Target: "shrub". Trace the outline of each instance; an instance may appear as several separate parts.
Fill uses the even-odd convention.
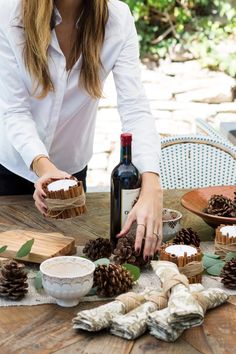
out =
[[[203,65],[208,66],[213,69],[217,69],[224,70],[234,77],[236,74],[236,56],[235,51],[222,54],[219,44],[228,38],[236,36],[236,0],[169,0],[123,0],[129,5],[133,13],[135,19],[140,41],[141,57],[148,56],[155,60],[165,57],[178,44],[192,53],[202,61]]]

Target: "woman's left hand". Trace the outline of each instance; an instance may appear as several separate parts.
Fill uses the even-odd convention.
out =
[[[163,194],[162,190],[160,186],[159,176],[153,173],[147,172],[142,174],[142,187],[140,195],[138,201],[130,212],[126,221],[121,231],[117,236],[120,237],[124,236],[130,229],[132,224],[136,221],[137,223],[137,227],[135,244],[135,248],[136,252],[140,252],[142,248],[142,241],[145,237],[145,244],[143,253],[143,257],[145,260],[153,258],[155,254],[160,248],[162,241],[162,218],[163,198]]]

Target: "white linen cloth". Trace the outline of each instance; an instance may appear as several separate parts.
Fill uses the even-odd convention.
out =
[[[82,60],[80,56],[69,76],[66,70],[66,61],[58,43],[54,27],[51,33],[51,43],[48,50],[49,70],[56,91],[48,94],[45,98],[40,100],[32,96],[33,88],[33,83],[25,67],[22,53],[24,46],[24,32],[21,15],[21,0],[0,0],[0,150],[0,164],[15,173],[34,182],[36,178],[35,174],[29,169],[33,160],[37,155],[44,154],[59,168],[72,174],[82,170],[87,164],[92,156],[96,114],[99,100],[92,99],[82,87],[78,87],[78,81]],[[138,39],[133,18],[127,5],[121,1],[111,0],[107,3],[109,7],[109,18],[106,28],[105,39],[101,54],[101,60],[103,67],[100,73],[102,85],[110,72],[113,72],[118,98],[118,108],[122,123],[122,130],[133,134],[133,161],[141,173],[147,171],[159,173],[160,142],[145,94],[140,80]],[[62,20],[59,12],[54,10],[55,25],[59,24]]]

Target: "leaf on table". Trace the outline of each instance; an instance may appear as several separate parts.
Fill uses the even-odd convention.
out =
[[[225,258],[226,263],[227,262],[235,258],[236,260],[236,252],[231,252],[227,253],[227,254]]]
[[[207,269],[207,273],[214,276],[220,276],[223,266],[224,268],[225,262],[221,261],[219,262],[213,266],[212,266],[208,268]]]
[[[209,269],[208,268],[213,266],[221,262],[222,262],[220,258],[212,258],[205,255],[204,254],[202,261],[203,261],[203,265],[205,269]]]
[[[125,263],[121,265],[128,270],[131,274],[133,277],[134,281],[138,280],[140,276],[140,269],[136,266],[132,265],[128,263]]]
[[[31,251],[32,247],[34,243],[34,239],[32,239],[28,241],[24,244],[23,244],[16,254],[16,258],[22,258],[27,256]]]
[[[215,259],[220,259],[220,256],[216,254],[212,253],[204,253],[204,256]]]
[[[94,263],[96,266],[101,265],[107,265],[107,267],[110,263],[110,260],[107,258],[103,258],[99,259],[95,261],[94,262]]]
[[[93,289],[92,287],[88,294],[85,295],[87,296],[92,296],[96,295],[97,291],[97,287],[93,287]]]
[[[35,288],[38,290],[43,288],[42,281],[42,275],[41,271],[38,271],[36,274],[34,282]]]
[[[1,253],[5,252],[8,246],[4,246],[0,248],[0,253]]]

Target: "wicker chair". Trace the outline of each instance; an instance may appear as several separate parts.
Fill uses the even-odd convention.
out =
[[[198,188],[202,187],[222,185],[236,185],[236,149],[226,142],[218,140],[208,136],[194,136],[190,137],[184,136],[176,136],[162,139],[162,152],[161,167],[162,185],[164,189]]]
[[[219,141],[222,141],[228,144],[232,147],[234,146],[226,137],[209,124],[205,121],[199,118],[197,118],[196,121],[197,130],[199,134],[205,135],[205,134],[210,137]]]

